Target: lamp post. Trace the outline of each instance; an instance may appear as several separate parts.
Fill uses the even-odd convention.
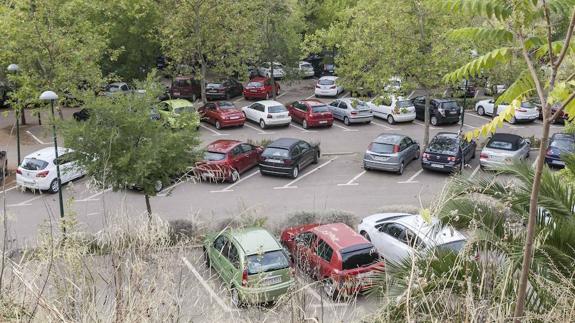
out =
[[[58,156],[58,151],[56,129],[55,121],[54,104],[57,99],[58,99],[58,95],[52,91],[45,91],[40,95],[39,99],[43,101],[50,101],[51,109],[52,123],[53,133],[53,137],[55,152],[56,169],[57,175],[58,188],[59,202],[60,216],[63,221],[64,218],[64,209],[62,193],[61,186],[61,179],[59,163]],[[64,224],[62,228],[65,239],[66,233],[66,228]]]
[[[19,127],[20,123],[19,116],[20,112],[20,108],[19,107],[15,109],[16,127],[17,147],[17,165],[19,166],[21,161],[20,142],[20,134]],[[19,66],[16,64],[11,64],[7,67],[8,72],[16,74],[19,70]]]

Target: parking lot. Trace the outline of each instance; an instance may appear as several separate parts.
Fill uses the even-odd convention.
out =
[[[237,183],[200,183],[193,181],[181,181],[165,189],[151,200],[152,210],[166,220],[195,218],[210,223],[226,218],[236,217],[241,213],[249,213],[267,217],[270,223],[281,223],[287,214],[301,210],[314,210],[337,209],[351,212],[361,217],[377,212],[380,208],[391,205],[426,206],[437,197],[449,177],[445,174],[423,171],[419,161],[410,162],[402,176],[391,173],[362,170],[363,153],[373,138],[382,133],[399,133],[407,135],[419,142],[423,141],[424,127],[422,122],[389,125],[386,121],[377,119],[370,124],[346,126],[336,120],[333,127],[305,130],[298,124],[293,123],[288,127],[262,129],[256,124],[246,123],[244,127],[217,130],[211,125],[202,123],[200,131],[203,145],[218,139],[259,140],[292,137],[320,143],[322,155],[318,164],[306,168],[297,179],[263,176],[255,168],[242,175]],[[81,226],[90,231],[96,231],[102,227],[104,213],[124,211],[133,216],[138,216],[146,212],[143,194],[131,191],[116,192],[91,188],[89,178],[83,178],[64,187],[64,198],[69,209],[75,212]],[[7,184],[6,203],[9,211],[13,236],[19,243],[34,243],[38,226],[47,221],[47,214],[58,214],[57,195],[22,192],[16,188],[12,178]],[[311,79],[291,84],[282,84],[282,93],[277,99],[283,103],[289,103],[298,99],[312,98],[315,80]],[[49,133],[40,127],[31,127],[23,134],[26,138],[22,151],[23,155],[50,145]],[[526,136],[539,136],[541,131],[539,121],[529,124],[505,125],[503,131]],[[491,120],[468,111],[465,116],[464,130],[469,130]],[[464,171],[466,176],[475,176],[480,172],[478,155]],[[441,125],[431,128],[431,136],[440,131],[458,132],[460,125]],[[239,108],[251,103],[236,97],[234,102]],[[552,126],[552,132],[560,131],[563,126]],[[320,98],[327,103],[334,99]],[[348,96],[347,91],[340,96]]]

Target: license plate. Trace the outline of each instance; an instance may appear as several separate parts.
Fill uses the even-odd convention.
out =
[[[448,113],[453,114],[457,114],[457,111],[451,111]]]
[[[232,120],[239,119],[239,116],[233,116],[229,118]]]
[[[283,161],[282,160],[272,159],[266,159],[266,162],[273,163],[283,163]]]
[[[430,166],[434,168],[444,168],[444,165],[438,164],[431,164]]]
[[[565,166],[565,162],[564,162],[560,160],[552,160],[552,164],[558,165]]]
[[[250,90],[251,93],[257,93],[257,90]]]
[[[319,121],[320,124],[327,124],[327,121],[323,120],[324,121]]]
[[[179,96],[180,94],[180,92],[174,92],[174,96]]]
[[[282,277],[280,276],[273,276],[275,277],[270,277],[265,279],[261,281],[261,285],[263,286],[267,286],[281,283],[282,279]]]
[[[386,161],[390,158],[386,157],[373,156],[374,159],[378,161]]]

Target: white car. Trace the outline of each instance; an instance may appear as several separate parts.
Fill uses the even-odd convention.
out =
[[[513,118],[509,122],[513,124],[521,121],[525,121],[532,122],[539,118],[539,112],[534,104],[527,102],[523,102],[520,107],[516,108]],[[502,104],[498,105],[496,115],[494,112],[495,100],[491,99],[483,100],[476,103],[475,110],[479,116],[488,115],[493,116],[498,115],[505,111],[509,108],[509,104]]]
[[[316,74],[315,73],[314,69],[311,63],[303,61],[302,60],[299,64],[298,71],[300,76],[304,78],[312,77]]]
[[[448,226],[442,228],[438,225],[439,220],[434,217],[430,223],[426,222],[420,215],[415,215],[395,213],[382,213],[372,215],[364,218],[358,226],[358,232],[371,242],[376,248],[380,255],[388,261],[398,263],[406,259],[438,249],[449,250],[456,252],[462,249],[466,242],[466,237],[452,227]]]
[[[398,77],[397,76],[389,78],[388,83],[384,88],[384,91],[387,92],[397,92],[401,90],[402,80]]]
[[[55,153],[55,149],[52,147],[42,149],[26,156],[21,163],[17,170],[16,179],[17,185],[24,188],[29,188],[35,190],[45,190],[54,193],[58,192],[60,188],[57,179],[57,175]],[[60,169],[61,183],[64,184],[85,175],[86,171],[73,159],[73,150],[60,147],[58,149],[58,158]]]
[[[376,117],[387,120],[389,124],[393,124],[397,122],[412,122],[416,117],[415,108],[412,101],[402,97],[398,97],[391,95],[393,96],[383,96],[373,99],[366,103],[369,105],[373,112],[374,117]]]
[[[337,97],[341,93],[343,93],[344,89],[343,87],[338,85],[337,82],[338,77],[334,76],[324,76],[319,79],[315,87],[315,96],[318,97],[322,96]]]
[[[245,115],[246,119],[259,123],[260,127],[264,129],[269,126],[288,126],[291,122],[291,118],[287,109],[282,103],[271,100],[265,100],[256,102],[242,108],[242,110]]]
[[[274,61],[273,65],[273,69],[274,79],[280,79],[285,77],[285,72],[282,64]],[[258,70],[258,72],[260,76],[271,77],[271,66],[269,62],[264,62]]]

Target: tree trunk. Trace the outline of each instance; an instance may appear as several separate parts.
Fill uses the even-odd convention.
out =
[[[22,105],[20,115],[21,119],[20,124],[22,125],[26,125],[25,109]]]
[[[37,114],[38,121],[38,125],[42,125],[41,113],[39,110]]]
[[[151,222],[152,218],[152,211],[150,201],[150,196],[147,194],[145,194],[145,198],[146,206],[149,222]]]
[[[274,67],[273,62],[274,61],[270,60],[270,75],[272,86],[272,96],[273,100],[276,100],[276,87],[274,75]]]
[[[206,88],[206,79],[207,69],[205,60],[203,56],[204,55],[200,55],[201,73],[201,99],[203,104],[207,103]]]
[[[426,88],[425,93],[425,100],[424,117],[424,121],[425,125],[424,129],[423,150],[424,152],[427,147],[429,143],[430,122],[430,114],[429,110],[430,106],[430,99],[428,90]]]

